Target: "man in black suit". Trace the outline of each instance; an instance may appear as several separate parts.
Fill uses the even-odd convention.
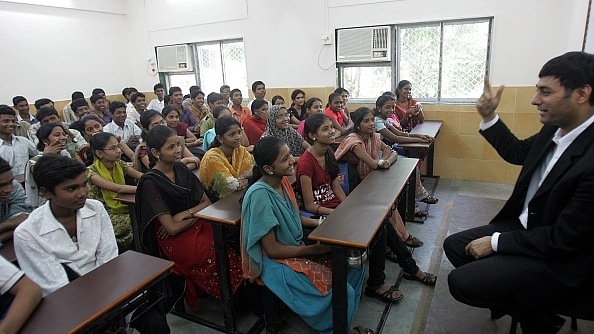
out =
[[[591,284],[594,278],[594,124],[594,55],[581,52],[570,52],[546,62],[541,70],[532,104],[536,106],[543,126],[540,132],[524,140],[517,139],[495,113],[503,91],[502,85],[493,96],[486,78],[483,93],[475,105],[483,120],[480,132],[507,162],[523,166],[511,197],[490,224],[451,235],[443,242],[446,255],[455,268],[448,277],[450,292],[460,302],[476,307],[491,308],[493,318],[511,314],[519,304],[521,312],[519,319],[524,333],[556,333],[565,321],[554,314],[565,307],[579,302],[593,291]]]

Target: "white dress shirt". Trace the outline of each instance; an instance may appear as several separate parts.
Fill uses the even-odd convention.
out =
[[[164,106],[164,100],[162,101],[157,100],[159,99],[155,99],[151,100],[147,107],[147,110],[152,110],[150,109],[156,110],[160,112],[163,110]]]
[[[1,256],[0,257],[0,295],[3,295],[9,291],[20,279],[25,274],[17,268],[17,267]]]
[[[128,142],[129,138],[133,135],[137,137],[142,142],[141,136],[142,130],[130,120],[126,119],[124,123],[123,127],[121,127],[113,121],[107,124],[103,129],[106,132],[108,132],[120,137],[124,142]]]
[[[28,138],[11,135],[12,144],[0,139],[0,157],[7,161],[11,167],[14,175],[25,174],[25,166],[30,158],[39,154],[34,144]]]
[[[107,212],[101,202],[87,198],[85,206],[77,211],[76,217],[77,231],[76,242],[73,241],[62,224],[56,220],[51,210],[49,201],[31,213],[28,218],[17,227],[14,232],[14,245],[19,265],[28,277],[42,288],[44,296],[69,283],[66,273],[61,264],[63,263],[69,266],[72,270],[80,275],[84,275],[119,255],[112,224]]]
[[[594,122],[594,116],[591,116],[590,118],[574,129],[562,136],[560,127],[555,133],[552,139],[552,141],[556,144],[553,150],[549,151],[545,159],[532,175],[527,192],[523,207],[522,213],[520,214],[519,219],[524,228],[527,229],[528,211],[528,206],[533,197],[554,166],[565,151],[582,132]],[[491,238],[491,244],[494,251],[497,251],[498,247],[498,240],[501,233],[496,231]],[[498,121],[500,116],[496,115],[495,119],[487,123],[481,122],[480,126],[481,130],[487,129],[493,125]]]

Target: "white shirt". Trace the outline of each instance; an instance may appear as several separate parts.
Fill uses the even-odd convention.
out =
[[[120,137],[124,142],[128,142],[129,138],[133,135],[137,137],[142,142],[141,136],[142,130],[130,120],[128,119],[124,120],[124,125],[122,128],[113,121],[107,124],[103,129],[106,132],[108,132]]]
[[[160,112],[163,110],[164,106],[164,100],[162,101],[157,100],[159,99],[155,99],[151,100],[147,107],[147,110],[154,109],[152,110],[156,110]]]
[[[126,109],[127,119],[132,121],[134,123],[139,123],[140,121],[140,115],[136,110],[136,109],[131,102],[128,102],[126,105]]]
[[[16,116],[16,120],[17,122],[21,121],[25,121],[30,123],[37,118],[34,117],[34,115],[30,115],[30,120],[28,121],[24,120],[20,115],[20,114],[17,113]]]
[[[0,139],[0,157],[7,161],[12,168],[13,174],[17,175],[25,173],[25,165],[30,158],[39,154],[34,144],[25,137],[15,136],[11,134],[12,138],[12,144]]]
[[[69,283],[68,277],[61,263],[67,264],[74,272],[84,275],[119,255],[111,221],[103,205],[99,201],[87,199],[84,207],[78,210],[76,215],[77,233],[77,243],[73,242],[63,225],[55,219],[48,202],[31,213],[28,218],[17,227],[14,232],[14,245],[19,265],[28,277],[42,288],[44,296]]]
[[[527,229],[528,211],[528,207],[529,203],[538,189],[546,178],[564,152],[582,132],[594,122],[594,116],[591,116],[590,118],[568,133],[564,135],[560,134],[561,130],[560,128],[556,131],[552,139],[552,140],[556,145],[553,150],[549,151],[542,164],[536,169],[531,178],[521,214],[520,213],[519,219],[524,228]],[[491,238],[491,244],[494,251],[497,251],[498,247],[498,240],[501,233],[496,231]],[[499,120],[499,116],[497,114],[495,119],[487,123],[481,122],[480,126],[481,130],[485,130],[492,126]]]
[[[25,274],[7,260],[0,255],[0,295],[3,295],[9,291],[20,279]]]

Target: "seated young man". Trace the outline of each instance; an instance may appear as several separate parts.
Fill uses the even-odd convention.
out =
[[[22,96],[15,96],[12,101],[13,101],[13,106],[17,111],[16,119],[18,123],[20,121],[25,121],[31,124],[33,124],[39,121],[32,115],[30,113],[28,102],[26,98]]]
[[[126,107],[121,101],[115,101],[110,104],[110,111],[113,116],[113,120],[104,127],[103,131],[111,133],[121,138],[128,146],[134,150],[141,140],[142,130],[130,120],[127,120]]]
[[[210,109],[210,110],[206,115],[200,122],[199,128],[200,130],[200,137],[204,137],[204,136],[209,129],[214,128],[215,123],[215,119],[212,112],[217,106],[224,105],[224,97],[220,94],[215,92],[211,92],[207,97],[207,103]]]
[[[39,286],[26,277],[24,273],[4,258],[0,256],[0,333],[5,333],[10,334],[17,333],[40,302],[42,294]]]
[[[77,120],[72,122],[69,127],[69,129],[74,129],[78,131],[81,127],[80,120],[86,115],[90,114],[90,110],[88,102],[83,98],[82,98],[74,100],[71,104],[71,108]]]
[[[4,159],[0,158],[0,243],[12,239],[14,230],[21,222],[25,220],[33,209],[27,198],[23,187],[14,179],[11,167]]]
[[[76,91],[72,93],[71,98],[71,102],[64,106],[62,116],[65,124],[69,126],[70,125],[74,122],[80,119],[80,118],[76,116],[74,111],[72,108],[72,104],[75,100],[80,99],[84,99],[84,95],[81,91]]]
[[[132,94],[130,98],[130,102],[133,106],[133,110],[128,108],[127,109],[127,119],[131,121],[135,124],[140,127],[140,117],[146,109],[145,96],[143,93],[135,92],[137,93]]]
[[[42,206],[33,211],[25,221],[18,226],[14,233],[14,245],[19,264],[28,277],[40,286],[44,296],[66,285],[74,278],[88,273],[119,255],[112,224],[106,209],[99,201],[87,199],[88,191],[87,186],[86,167],[75,160],[58,155],[44,155],[37,161],[33,170],[33,177],[40,191],[48,201]],[[131,324],[142,333],[170,333],[165,317],[150,309]]]
[[[183,96],[182,91],[180,87],[174,87],[169,88],[169,95],[170,95],[174,105],[174,107],[178,112],[180,116],[178,121],[188,124],[188,129],[191,132],[196,132],[199,127],[199,123],[192,112],[189,109],[189,108],[182,105],[183,100]]]
[[[37,115],[39,122],[30,126],[28,133],[28,136],[31,141],[36,144],[38,143],[38,139],[36,134],[41,125],[49,123],[53,123],[60,124],[60,119],[56,110],[52,107],[43,107],[38,111]],[[79,150],[87,144],[84,138],[77,129],[72,129],[66,129],[66,134],[68,138],[67,145],[67,150],[73,157],[77,155]],[[63,124],[67,127],[63,122]]]
[[[190,107],[190,110],[195,117],[198,122],[199,122],[209,113],[209,109],[205,105],[205,93],[199,90],[196,90],[191,93],[191,99],[192,103]]]
[[[14,135],[16,126],[15,119],[15,111],[10,107],[6,105],[0,105],[0,157],[7,161],[12,168],[15,174],[25,174],[25,166],[30,157],[32,157],[38,154],[38,152],[34,144],[29,140],[27,138]]]
[[[165,105],[164,101],[165,91],[164,85],[160,83],[158,83],[154,85],[154,92],[157,97],[156,99],[151,100],[147,107],[147,110],[156,110],[160,112],[162,111]]]
[[[109,124],[112,120],[112,115],[109,113],[108,106],[106,99],[102,95],[96,94],[91,96],[90,100],[93,107],[90,112],[91,113],[97,115],[105,124],[102,125]]]

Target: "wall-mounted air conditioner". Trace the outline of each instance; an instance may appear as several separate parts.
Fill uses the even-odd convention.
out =
[[[156,47],[158,71],[161,72],[183,72],[192,71],[192,62],[190,50],[190,45],[179,45]]]
[[[358,62],[370,62],[391,61],[391,28],[387,26],[381,26],[379,27],[353,28],[351,29],[341,29],[337,31],[337,62],[341,63]]]

